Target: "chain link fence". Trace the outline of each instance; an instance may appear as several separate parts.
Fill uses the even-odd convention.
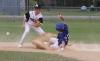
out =
[[[60,0],[59,1],[57,0],[0,0],[0,15],[22,15],[27,11],[32,10],[34,5],[37,3],[41,5],[43,14],[46,16],[54,16],[58,14],[59,13],[61,13],[66,16],[100,16],[100,7],[99,6],[100,1],[98,0],[99,2],[97,3],[98,7],[92,7],[92,8],[89,6],[91,2],[90,3],[86,3],[86,9],[85,10],[81,10],[82,4],[82,2],[81,4],[77,6],[77,2],[78,3],[81,1],[75,1],[71,0],[73,1],[69,0],[71,1],[67,0],[64,0],[61,2],[65,4],[60,4]]]
[[[25,4],[24,0],[0,0],[0,15],[20,15],[21,11],[25,9]]]

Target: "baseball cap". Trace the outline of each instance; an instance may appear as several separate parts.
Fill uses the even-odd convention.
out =
[[[57,23],[56,26],[56,30],[59,31],[64,30],[64,23]]]
[[[35,9],[40,9],[41,8],[40,5],[36,4],[34,6]]]

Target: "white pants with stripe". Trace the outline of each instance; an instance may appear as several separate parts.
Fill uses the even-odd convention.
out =
[[[54,37],[53,37],[49,39],[49,42],[53,43],[49,46],[52,48],[57,49],[59,48],[58,43],[58,39]]]

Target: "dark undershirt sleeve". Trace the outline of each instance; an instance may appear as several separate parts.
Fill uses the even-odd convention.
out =
[[[27,23],[30,17],[29,11],[25,13],[26,19],[26,21]]]
[[[43,18],[39,18],[38,22],[39,20],[41,24],[42,22],[43,24]]]

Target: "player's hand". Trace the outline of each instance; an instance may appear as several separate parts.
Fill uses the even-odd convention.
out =
[[[64,18],[61,14],[60,12],[58,15],[58,18],[62,20],[63,22],[64,20]]]
[[[37,20],[33,22],[33,26],[36,27],[40,27],[41,25],[41,23]]]

